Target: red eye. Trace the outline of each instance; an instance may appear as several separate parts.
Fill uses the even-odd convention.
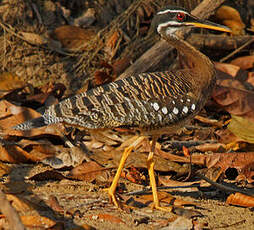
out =
[[[184,21],[184,20],[186,16],[183,12],[178,12],[180,13],[177,13],[176,17],[178,21]]]

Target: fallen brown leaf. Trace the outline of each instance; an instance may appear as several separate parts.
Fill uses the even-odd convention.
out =
[[[55,29],[50,35],[51,38],[60,42],[64,48],[71,50],[85,50],[88,48],[87,43],[92,39],[93,39],[96,34],[95,28],[88,28],[84,29],[76,26],[68,25],[63,25],[65,26],[60,26]]]
[[[175,187],[180,186],[178,187],[183,186],[191,186],[191,185],[200,183],[200,181],[186,182],[187,181],[182,182],[184,181],[178,181],[172,180],[166,176],[158,176],[159,182],[164,186],[168,186]],[[188,190],[195,191],[193,190],[197,191],[197,188],[193,187],[194,188],[184,188],[184,190]]]
[[[240,67],[236,65],[225,63],[223,63],[215,62],[215,65],[216,69],[217,69],[228,74],[233,77],[234,77],[238,74],[237,73],[240,69]]]
[[[195,150],[196,149],[202,152],[212,151],[213,152],[225,152],[226,148],[226,145],[222,143],[206,143],[201,145],[195,146]]]
[[[235,59],[231,61],[231,65],[232,64],[236,66],[238,66],[242,69],[246,70],[252,68],[253,68],[254,64],[254,56],[242,56],[244,57],[240,57]]]
[[[56,222],[46,217],[40,216],[22,216],[20,217],[22,222],[26,227],[41,228],[48,228],[53,227],[56,223]]]
[[[121,32],[117,30],[113,32],[108,38],[106,42],[105,49],[105,51],[108,55],[111,60],[115,55],[119,47],[120,43],[122,40]]]
[[[59,181],[66,178],[65,176],[64,176],[60,173],[55,170],[46,170],[46,171],[38,173],[30,177],[29,180],[41,181],[54,180],[55,180]]]
[[[22,80],[22,78],[12,73],[8,72],[5,72],[0,74],[0,93],[8,91],[7,92],[14,90],[15,89],[16,89],[24,87],[28,84]]]
[[[239,193],[234,193],[236,194],[232,194],[229,196],[228,197],[226,201],[227,204],[235,205],[245,207],[254,207],[254,197],[246,195]]]
[[[234,35],[239,35],[244,34],[244,31],[245,25],[242,21],[241,17],[238,11],[235,9],[231,7],[226,5],[222,5],[216,12],[215,14],[216,18],[220,20],[225,25],[231,28],[233,36]]]
[[[234,135],[238,137],[242,140],[249,143],[254,143],[254,125],[253,121],[251,121],[243,117],[232,115],[232,118],[228,126],[228,128]]]
[[[237,80],[231,79],[225,79],[223,80],[218,80],[214,91],[212,95],[213,98],[216,102],[218,104],[231,114],[244,117],[250,120],[250,121],[254,121],[254,95],[253,91],[251,91],[247,90],[241,82]]]
[[[6,146],[0,145],[0,152],[1,152],[0,156],[0,160],[4,162],[13,163],[26,163],[30,161],[31,157],[28,152],[27,152],[18,146],[16,145],[10,145]]]
[[[63,214],[64,213],[64,209],[59,203],[56,197],[52,195],[50,195],[49,200],[46,201],[46,204],[50,207],[56,212]]]
[[[1,176],[6,175],[10,173],[12,169],[11,168],[11,167],[1,162],[0,163],[0,177],[3,177]]]
[[[22,199],[17,196],[11,194],[7,194],[6,196],[8,200],[9,201],[10,201],[12,205],[17,211],[22,212],[26,212],[31,211],[36,209],[34,208],[32,203],[27,200],[26,201],[23,197]]]
[[[78,166],[71,170],[69,177],[74,179],[83,180],[90,182],[91,182],[96,179],[97,176],[103,172],[104,168],[102,167],[94,161],[90,161],[92,162],[86,162]]]
[[[196,204],[192,202],[185,201],[174,197],[168,193],[167,192],[163,192],[159,191],[158,194],[158,199],[162,202],[172,205],[177,206],[191,205],[195,206]],[[138,199],[138,201],[151,201],[151,205],[153,201],[153,195],[151,194],[146,195],[146,194],[144,195],[140,195]]]
[[[34,45],[39,45],[37,46],[43,45],[47,43],[47,39],[42,36],[38,34],[27,32],[19,32],[19,33],[23,38],[25,40],[30,43]]]
[[[243,140],[236,136],[228,129],[220,129],[215,132],[215,133],[219,138],[219,143],[228,144],[235,142],[235,143],[238,142],[243,141]]]

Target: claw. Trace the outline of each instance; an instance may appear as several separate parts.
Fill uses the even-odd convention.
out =
[[[126,146],[121,159],[115,176],[110,187],[111,188],[103,189],[103,190],[108,192],[109,198],[112,203],[113,201],[113,203],[116,207],[120,208],[120,206],[118,202],[117,201],[115,194],[117,186],[117,184],[119,180],[121,173],[122,170],[127,159],[129,155],[132,151],[145,137],[141,136],[142,137],[135,137],[135,141],[131,143],[127,148]]]
[[[109,201],[114,204],[118,209],[120,206],[116,198],[115,193],[112,189],[110,186],[110,188],[106,188],[102,190],[106,192],[107,192],[109,196]]]
[[[153,208],[161,211],[168,212],[172,212],[173,207],[163,207],[155,205],[154,204]]]

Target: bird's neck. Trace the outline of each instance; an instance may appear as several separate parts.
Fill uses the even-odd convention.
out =
[[[187,64],[192,66],[188,69],[189,77],[192,79],[189,79],[193,86],[196,87],[204,89],[208,87],[212,89],[214,82],[215,84],[215,71],[213,63],[211,62],[209,58],[185,41],[181,39],[179,39],[175,37],[163,36],[163,37],[169,44],[173,46],[183,55],[187,58],[188,62],[192,62]]]

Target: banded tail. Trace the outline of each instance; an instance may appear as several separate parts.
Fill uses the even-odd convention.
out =
[[[17,130],[23,131],[28,130],[35,129],[33,128],[38,128],[52,124],[61,122],[61,119],[50,119],[50,116],[47,116],[43,115],[43,116],[29,120],[23,123],[17,125],[13,127],[12,128],[12,129]]]

